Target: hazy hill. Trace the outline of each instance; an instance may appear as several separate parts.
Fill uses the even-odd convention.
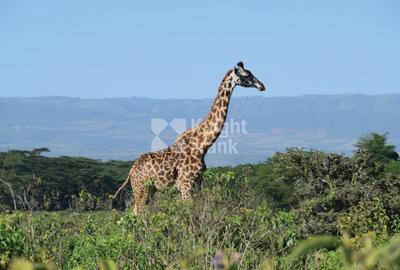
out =
[[[142,153],[150,150],[151,143],[155,136],[151,128],[151,119],[164,119],[168,122],[178,118],[178,128],[169,125],[161,131],[159,138],[166,143],[172,142],[177,135],[176,131],[186,123],[186,127],[206,115],[212,103],[212,99],[196,100],[161,100],[142,98],[88,99],[57,97],[39,97],[37,98],[0,98],[0,150],[15,149],[31,149],[35,147],[49,147],[53,156],[63,155],[84,156],[102,159],[133,159]],[[294,97],[264,97],[234,98],[231,104],[227,124],[228,136],[217,141],[217,153],[210,153],[207,158],[209,165],[224,165],[264,160],[274,152],[290,147],[316,148],[329,151],[351,153],[354,143],[359,136],[371,131],[382,132],[389,132],[389,143],[400,145],[400,94],[370,96],[364,95],[338,95],[322,96],[318,95]]]

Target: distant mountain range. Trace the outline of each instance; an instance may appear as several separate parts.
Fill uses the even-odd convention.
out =
[[[111,159],[131,160],[152,149],[152,145],[158,147],[173,142],[178,133],[195,123],[206,115],[212,103],[212,99],[191,100],[187,99],[167,99],[163,100],[142,98],[88,99],[57,97],[39,97],[37,98],[0,98],[0,150],[15,149],[30,149],[38,147],[47,147],[51,149],[50,155],[55,156],[64,155],[83,156],[106,160]],[[277,151],[283,151],[287,147],[299,147],[350,154],[354,149],[353,145],[360,136],[370,132],[389,133],[389,142],[400,146],[400,94],[374,95],[363,95],[311,95],[296,97],[249,97],[233,98],[231,103],[225,131],[212,150],[207,156],[208,165],[213,166],[262,161]]]

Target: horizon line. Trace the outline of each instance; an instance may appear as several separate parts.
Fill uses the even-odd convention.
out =
[[[0,96],[0,99],[24,99],[47,98],[57,98],[74,99],[91,100],[126,99],[136,98],[140,99],[159,100],[203,100],[212,99],[215,97],[193,98],[173,98],[175,97],[167,98],[161,98],[141,96],[131,96],[109,97],[85,97],[71,96],[49,95],[44,95],[40,96]],[[331,96],[360,96],[358,95],[367,96],[379,96],[396,95],[400,95],[400,93],[392,92],[393,93],[388,92],[388,93],[375,94],[363,93],[346,93],[324,94],[317,94],[309,93],[311,94],[291,95],[274,96],[266,95],[239,96],[233,97],[234,99],[253,98],[294,98],[314,96],[328,97]]]

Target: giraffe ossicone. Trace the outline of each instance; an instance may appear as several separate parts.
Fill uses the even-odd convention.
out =
[[[158,189],[175,184],[180,192],[183,200],[187,200],[191,198],[193,190],[197,186],[201,186],[202,178],[202,173],[206,168],[204,158],[207,152],[221,133],[226,119],[230,101],[233,91],[236,86],[257,88],[260,92],[265,90],[264,84],[255,77],[250,71],[245,69],[243,63],[239,62],[233,69],[228,70],[219,87],[217,95],[207,116],[194,127],[187,130],[180,135],[174,143],[161,150],[144,154],[137,159],[132,166],[128,175],[125,181],[115,194],[114,197],[127,185],[130,180],[135,201],[134,210],[134,214],[139,214],[152,195],[146,184],[147,179],[152,179],[156,189]],[[163,121],[159,127],[152,131],[156,133],[161,131],[163,126],[169,124]]]

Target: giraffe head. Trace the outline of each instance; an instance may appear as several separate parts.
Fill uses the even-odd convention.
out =
[[[233,77],[235,84],[244,87],[252,87],[256,88],[260,91],[264,91],[265,87],[263,83],[256,78],[250,71],[245,69],[243,64],[244,63],[240,62],[234,67],[233,72]]]

